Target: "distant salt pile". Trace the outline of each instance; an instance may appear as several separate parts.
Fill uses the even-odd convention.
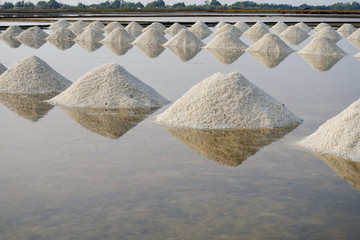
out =
[[[268,28],[268,26],[261,22],[258,22],[255,24],[244,33],[250,40],[255,41],[259,40],[261,38],[268,33],[269,33]]]
[[[357,30],[353,25],[349,24],[343,24],[338,30],[337,28],[337,32],[343,37],[346,38],[351,35],[351,34]]]
[[[116,28],[106,37],[101,41],[103,43],[110,42],[122,44],[128,44],[132,43],[135,39],[133,36],[128,33],[125,29],[121,28]]]
[[[36,26],[34,27],[32,27],[24,31],[17,36],[17,40],[18,40],[23,43],[30,42],[34,42],[45,39],[48,35],[47,33],[46,33],[38,27]]]
[[[360,40],[360,27],[359,29],[352,33],[347,39],[352,40]]]
[[[239,128],[253,129],[256,128],[272,128],[299,125],[302,120],[289,111],[285,106],[277,101],[265,92],[250,82],[239,73],[235,72],[228,74],[224,74],[218,73],[213,75],[194,86],[163,113],[154,118],[154,123],[172,127],[180,127],[202,129],[216,129]]]
[[[323,153],[324,154],[329,154],[338,157],[349,158],[356,161],[360,161],[360,124],[359,126],[360,118],[360,98],[342,112],[329,120],[319,127],[319,129],[309,136],[299,142],[301,146],[310,151]]]
[[[9,26],[1,35],[1,38],[6,39],[15,38],[24,31],[20,28],[20,27],[16,25],[11,25],[13,26]]]
[[[300,28],[296,26],[289,26],[287,29],[282,32],[278,35],[288,43],[292,45],[297,45],[299,44],[309,37],[309,35],[304,31]]]
[[[215,25],[215,28],[218,29],[222,28],[225,24],[226,26],[226,22],[222,21],[221,21],[216,24],[218,25]]]
[[[327,27],[331,27],[329,24],[325,23],[321,23],[317,25],[313,30],[313,31],[317,32],[321,30],[322,28]]]
[[[243,32],[244,32],[249,29],[249,27],[246,23],[238,21],[239,22],[237,22],[233,25],[238,28]]]
[[[0,75],[8,69],[4,66],[4,65],[0,63]]]
[[[51,25],[49,28],[51,31],[54,31],[60,28],[66,28],[70,26],[71,25],[67,20],[63,19],[62,19],[60,20],[59,20],[52,24]]]
[[[150,28],[138,37],[133,43],[133,44],[142,45],[162,45],[166,43],[167,41],[167,40],[161,32],[155,29],[151,28]]]
[[[305,32],[307,33],[311,32],[312,29],[307,25],[305,23],[301,22],[298,23],[294,25],[298,27],[301,29]]]
[[[145,32],[150,29],[154,29],[157,30],[162,33],[165,32],[166,28],[164,25],[158,22],[153,22],[153,23],[146,27],[147,28],[142,29],[142,32]]]
[[[112,22],[106,25],[103,30],[106,34],[110,34],[114,29],[119,28],[124,28],[121,23],[114,21],[116,22]]]
[[[326,37],[330,39],[335,43],[342,39],[342,36],[338,33],[331,27],[324,27],[313,35],[311,36],[315,38],[318,37]]]
[[[251,52],[280,52],[289,53],[293,52],[293,50],[275,34],[269,33],[268,33],[248,48],[247,47],[246,51]]]
[[[77,21],[69,26],[68,29],[70,30],[77,35],[79,35],[83,32],[85,27],[87,27],[88,24],[82,21],[83,20],[78,20],[80,21]]]
[[[58,39],[47,39],[47,41],[57,48],[61,50],[65,50],[70,48],[76,43],[72,40],[66,40],[66,41]]]
[[[212,32],[209,28],[205,23],[201,21],[198,21],[190,27],[189,30],[190,31],[196,35],[200,40],[202,40],[208,37]]]
[[[109,63],[96,68],[87,73],[80,78],[65,91],[53,98],[49,100],[49,103],[56,105],[60,105],[70,107],[108,108],[150,108],[161,107],[169,102],[152,88],[142,82],[119,65],[114,63]]]
[[[56,29],[53,33],[46,38],[46,40],[51,41],[71,41],[75,39],[76,37],[76,35],[70,30],[66,28],[61,27],[61,28]]]
[[[86,27],[84,28],[87,29],[92,28],[97,30],[101,32],[104,32],[105,25],[102,22],[98,21],[94,21],[91,23]]]
[[[141,34],[142,34],[142,31],[143,27],[136,22],[130,22],[125,28],[132,36],[136,38],[137,37]]]
[[[219,34],[207,44],[204,48],[209,49],[218,49],[235,50],[239,50],[244,51],[249,47],[239,39],[237,35],[232,32],[223,32]]]
[[[204,46],[204,43],[195,36],[195,34],[186,29],[182,29],[181,31],[163,45],[166,47],[170,46],[177,47],[200,47]]]
[[[104,38],[103,33],[95,29],[91,28],[86,28],[80,35],[75,38],[75,41],[78,42],[99,42]]]
[[[236,27],[230,24],[225,24],[225,25],[216,31],[215,34],[219,34],[225,32],[231,32],[238,37],[240,37],[242,35],[242,31]]]
[[[39,58],[35,56],[32,56],[25,59],[21,60],[10,68],[0,76],[0,93],[23,94],[34,94],[57,93],[61,92],[71,85],[71,82],[58,73],[53,69],[49,65]]]
[[[326,37],[323,37],[319,38],[314,38],[311,42],[298,52],[298,54],[311,55],[316,55],[331,56],[336,57],[341,56],[345,56],[346,54],[343,50],[336,45],[332,40]]]
[[[185,26],[178,23],[175,23],[173,24],[168,28],[164,31],[172,37],[174,36],[183,29],[187,29],[186,28]]]
[[[283,32],[284,30],[288,28],[288,24],[287,26],[284,22],[280,21],[273,26],[271,28],[275,33],[279,34]]]

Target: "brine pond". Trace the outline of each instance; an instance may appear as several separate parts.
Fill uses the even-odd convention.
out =
[[[327,120],[341,112],[360,97],[360,61],[352,56],[359,52],[358,47],[344,38],[337,43],[348,55],[340,59],[306,59],[295,53],[279,58],[234,52],[176,51],[164,48],[140,48],[136,46],[124,50],[101,45],[82,46],[78,44],[59,47],[47,42],[30,46],[0,41],[0,62],[8,68],[21,59],[34,55],[42,59],[58,72],[73,82],[89,71],[106,63],[115,62],[173,102],[197,83],[217,72],[228,73],[236,71],[264,90],[305,121],[297,127],[280,131],[263,130],[254,131],[196,131],[188,129],[168,129],[152,123],[152,117],[166,110],[171,104],[153,111],[135,114],[127,111],[76,109],[56,107],[43,103],[42,99],[7,95],[0,95],[0,239],[223,239],[358,239],[360,232],[360,163],[308,152],[298,146],[297,142],[312,133]],[[296,52],[311,42],[309,38],[296,46],[291,46]],[[252,41],[241,35],[241,40],[250,45]],[[213,38],[213,34],[203,41],[208,42]]]

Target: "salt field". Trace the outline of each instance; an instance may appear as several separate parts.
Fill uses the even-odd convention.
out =
[[[282,38],[269,27],[272,41],[257,39],[258,43],[243,34],[235,41],[235,34],[223,39],[225,48],[219,40],[212,49],[204,47],[216,38],[217,27],[210,27],[211,34],[192,47],[186,46],[196,36],[187,34],[188,39],[177,39],[175,33],[187,33],[179,27],[170,34],[151,30],[144,31],[135,24],[131,35],[138,39],[144,36],[140,44],[131,44],[128,39],[122,44],[123,30],[114,33],[112,38],[106,33],[85,29],[81,39],[82,24],[75,33],[82,41],[63,40],[55,34],[53,41],[37,39],[41,43],[23,43],[12,37],[0,39],[0,78],[10,84],[12,79],[45,77],[43,71],[17,69],[25,58],[38,59],[52,74],[73,82],[83,79],[83,83],[73,84],[59,96],[83,100],[96,108],[70,108],[76,105],[56,103],[63,106],[54,106],[45,101],[54,97],[57,93],[37,94],[12,94],[0,88],[0,121],[2,125],[0,133],[0,239],[262,239],[357,239],[360,234],[360,160],[327,155],[332,151],[310,152],[311,147],[303,147],[298,143],[315,132],[326,122],[349,108],[352,112],[344,117],[351,122],[352,129],[341,128],[341,118],[336,118],[335,126],[324,125],[347,139],[345,134],[351,132],[351,141],[356,143],[340,149],[352,154],[339,156],[358,156],[358,128],[356,123],[360,94],[360,75],[359,45],[342,37],[336,44],[327,38],[312,38],[314,31],[291,40]],[[272,99],[282,109],[287,109],[296,116],[297,123],[274,128],[214,129],[181,128],[154,123],[156,118],[174,105],[185,112],[193,107],[199,109],[198,118],[206,114],[207,102],[217,102],[216,95],[222,92],[238,94],[230,85],[220,91],[211,85],[208,92],[200,83],[217,73],[241,76],[256,87],[246,91],[263,91]],[[159,108],[137,108],[115,109],[109,104],[114,94],[123,94],[127,101],[143,101],[143,94],[163,99]],[[117,91],[106,91],[101,72],[114,81],[121,76],[127,81],[141,87],[128,87],[116,87]],[[219,109],[229,118],[237,113],[224,101],[235,96],[222,96]],[[193,96],[184,105],[174,104],[191,89]],[[257,51],[238,49],[239,43]],[[259,114],[254,117],[243,116],[244,121],[256,120]],[[56,30],[41,29],[51,37]],[[151,93],[137,93],[142,89],[151,89]],[[319,134],[319,139],[312,138],[310,143],[326,138]],[[189,116],[177,111],[179,118]],[[210,118],[219,120],[222,113]],[[1,26],[17,24],[1,22]],[[242,21],[237,16],[232,22]],[[255,109],[264,109],[260,103]],[[271,114],[271,106],[265,110]],[[207,20],[203,17],[195,21]],[[254,23],[263,19],[253,19]],[[17,70],[9,74],[9,69]],[[94,38],[91,42],[86,36]],[[120,22],[126,30],[126,24]]]

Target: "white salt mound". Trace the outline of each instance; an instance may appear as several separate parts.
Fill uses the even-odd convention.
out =
[[[236,35],[232,32],[223,32],[219,34],[207,44],[204,48],[209,49],[218,49],[235,50],[239,50],[244,51],[249,47],[239,39],[237,35]]]
[[[359,29],[352,33],[348,38],[350,40],[360,40],[360,27]]]
[[[97,30],[101,32],[104,32],[105,25],[102,22],[98,21],[94,21],[92,22],[86,27],[85,28],[87,29],[92,28]]]
[[[168,28],[164,31],[168,34],[173,37],[174,36],[183,29],[186,29],[186,27],[178,23],[175,23],[173,24]]]
[[[218,25],[215,25],[215,28],[219,29],[223,27],[225,24],[226,26],[226,22],[222,21],[221,21],[216,24]]]
[[[242,32],[237,28],[230,24],[225,24],[225,25],[216,31],[215,34],[219,34],[223,32],[231,32],[235,35],[239,37],[242,35]]]
[[[35,56],[32,56],[21,60],[15,64],[0,76],[0,93],[23,94],[34,94],[57,93],[61,92],[71,85],[71,82],[58,73],[53,69],[49,65],[39,58]]]
[[[17,39],[22,42],[26,42],[37,41],[45,39],[45,38],[49,35],[46,33],[37,26],[33,27],[32,27],[24,31],[17,36]]]
[[[4,65],[0,63],[0,75],[6,71],[7,69]]]
[[[326,37],[322,37],[320,38],[314,38],[311,42],[298,52],[298,54],[311,55],[319,55],[337,57],[346,55],[346,53],[340,48],[330,39]]]
[[[288,24],[287,26],[284,22],[280,21],[273,26],[271,28],[275,33],[279,34],[283,32],[284,30],[288,28]]]
[[[322,28],[327,27],[331,27],[329,24],[325,23],[321,23],[317,25],[313,30],[313,31],[317,32],[321,30]]]
[[[250,82],[239,73],[235,72],[228,74],[224,74],[218,73],[211,76],[194,86],[163,113],[154,118],[154,123],[174,127],[186,127],[200,129],[215,129],[238,128],[245,128],[249,129],[258,128],[272,128],[299,125],[303,121],[287,109],[287,108],[265,92]]]
[[[162,45],[166,43],[167,41],[168,40],[164,37],[163,33],[155,29],[151,28],[150,28],[138,37],[133,43],[133,44],[144,45]]]
[[[125,28],[129,33],[130,34],[134,37],[135,37],[135,38],[141,34],[142,34],[142,31],[143,27],[139,24],[136,22],[130,22]]]
[[[205,23],[201,21],[198,21],[190,27],[189,30],[190,31],[196,35],[200,40],[204,39],[210,35],[211,35],[212,31],[209,28]]]
[[[258,22],[255,24],[244,33],[246,36],[250,36],[252,35],[257,36],[258,40],[259,39],[266,34],[269,33],[268,28],[265,24],[261,22]]]
[[[351,34],[357,30],[353,25],[349,24],[343,24],[338,30],[337,28],[337,32],[343,37],[346,38],[351,35]]]
[[[61,105],[69,107],[111,108],[150,108],[161,107],[169,102],[152,88],[142,82],[119,65],[114,63],[109,63],[96,68],[87,73],[76,81],[74,84],[65,91],[51,99],[48,102],[55,105]]]
[[[119,28],[124,28],[121,23],[114,21],[116,22],[112,22],[106,25],[107,26],[103,28],[105,29],[103,29],[105,33],[110,34],[114,29]]]
[[[80,35],[75,38],[75,41],[78,42],[99,42],[104,38],[103,33],[93,28],[86,28]]]
[[[308,33],[312,30],[309,26],[302,22],[300,22],[294,25],[298,27],[301,29],[305,32]]]
[[[175,47],[200,47],[204,46],[204,43],[200,40],[197,38],[195,34],[186,29],[182,29],[181,31],[163,45],[166,47],[170,46]]]
[[[16,25],[11,25],[13,26],[9,26],[1,35],[2,38],[5,39],[16,38],[19,34],[23,32],[23,31],[20,27]]]
[[[239,22],[237,22],[233,25],[238,28],[243,32],[244,32],[250,28],[246,23],[238,21]]]
[[[69,26],[68,29],[70,30],[77,35],[80,35],[84,30],[84,29],[88,24],[82,21],[82,20],[78,20],[80,21],[77,21]]]
[[[71,41],[75,39],[76,37],[76,35],[70,30],[66,28],[61,27],[61,28],[56,29],[53,33],[46,38],[46,40],[51,41]]]
[[[166,27],[162,24],[158,22],[153,22],[153,23],[146,27],[147,28],[142,29],[142,32],[145,32],[150,29],[155,29],[161,32],[164,32],[166,29]]]
[[[289,53],[295,51],[289,47],[286,43],[279,38],[276,34],[268,33],[248,48],[247,47],[246,51],[253,52],[278,52]]]
[[[296,26],[289,26],[288,28],[279,34],[279,36],[285,40],[290,44],[294,45],[298,45],[299,44],[309,37],[309,35],[304,31],[300,28]]]
[[[135,39],[133,36],[128,33],[125,29],[121,28],[116,28],[106,37],[100,42],[105,43],[115,43],[124,44],[128,44],[132,43]]]
[[[59,28],[66,28],[70,26],[71,25],[67,20],[63,19],[61,20],[59,20],[52,24],[49,28],[51,31],[54,31]]]
[[[327,121],[319,127],[319,129],[303,140],[299,142],[301,146],[310,151],[323,153],[324,154],[329,154],[338,157],[349,158],[356,161],[360,161],[360,113],[360,99],[353,103],[345,110],[336,116]]]
[[[311,36],[314,37],[326,37],[331,39],[335,43],[342,39],[342,36],[338,33],[331,27],[325,27],[321,29],[313,35]]]

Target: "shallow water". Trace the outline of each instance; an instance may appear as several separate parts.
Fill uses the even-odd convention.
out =
[[[338,45],[349,54],[330,67],[315,69],[304,59],[295,53],[275,64],[247,53],[230,55],[235,59],[219,61],[204,49],[192,56],[175,56],[180,52],[163,49],[157,54],[144,52],[135,46],[119,57],[105,45],[91,51],[76,44],[63,51],[47,42],[37,49],[22,45],[13,49],[0,40],[0,62],[8,67],[25,57],[35,54],[72,82],[92,69],[105,63],[116,62],[171,101],[175,101],[192,86],[216,72],[228,73],[236,70],[285,105],[305,121],[297,128],[275,134],[262,132],[214,134],[210,132],[172,131],[152,124],[151,117],[165,110],[169,105],[151,113],[146,113],[134,118],[122,117],[124,113],[104,114],[103,118],[91,116],[102,113],[68,111],[60,107],[37,109],[35,100],[15,108],[13,98],[2,98],[0,108],[0,120],[2,127],[0,133],[0,239],[357,239],[360,233],[360,197],[358,185],[359,167],[336,161],[307,152],[296,145],[297,141],[310,134],[328,119],[337,114],[359,98],[360,86],[360,61],[353,57],[359,50],[343,38]],[[39,111],[31,111],[31,118],[23,111],[29,105]],[[311,40],[307,39],[293,49],[299,50]],[[251,41],[242,36],[244,42],[251,45]],[[213,35],[203,41],[208,43]]]

